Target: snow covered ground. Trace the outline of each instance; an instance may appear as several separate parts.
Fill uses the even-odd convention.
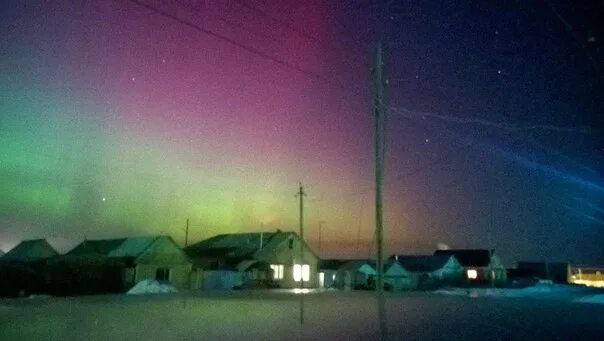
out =
[[[142,281],[138,283],[127,292],[128,295],[133,295],[156,294],[175,293],[179,291],[173,286],[169,284],[163,283],[158,282],[160,281],[147,279]]]
[[[377,339],[381,333],[387,333],[392,339],[471,340],[548,339],[590,339],[604,332],[604,325],[601,320],[604,315],[604,304],[577,304],[570,301],[546,300],[471,298],[464,296],[436,295],[432,293],[390,293],[385,296],[382,324],[378,323],[378,306],[374,294],[369,292],[344,292],[330,291],[301,294],[290,292],[242,291],[243,292],[179,293],[164,295],[111,295],[64,298],[0,299],[0,340],[216,340],[287,340],[330,339],[370,340]]]
[[[521,298],[544,299],[549,299],[565,301],[572,301],[582,303],[604,303],[604,300],[600,301],[596,298],[589,299],[587,298],[594,297],[604,296],[604,290],[581,286],[556,284],[540,283],[533,286],[522,288],[447,288],[436,290],[434,293],[442,295],[461,296],[467,296],[473,298],[483,297],[506,298]]]

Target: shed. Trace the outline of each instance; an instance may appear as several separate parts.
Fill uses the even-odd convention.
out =
[[[463,267],[454,256],[450,255],[396,255],[389,258],[398,262],[409,272],[414,276],[418,288],[423,289],[436,287],[441,285],[452,284],[460,281],[463,277]]]

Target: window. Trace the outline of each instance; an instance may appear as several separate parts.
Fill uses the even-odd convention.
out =
[[[155,279],[159,281],[169,281],[170,279],[170,269],[168,268],[158,268],[156,271],[156,275]]]
[[[477,270],[473,269],[468,269],[467,272],[467,278],[471,280],[477,279],[478,275]]]
[[[293,249],[293,239],[290,238],[288,242],[289,242],[289,249]]]
[[[284,265],[280,264],[271,264],[270,267],[273,271],[273,279],[275,279],[279,280],[283,279],[284,267]]]
[[[322,288],[325,286],[325,274],[324,272],[320,272],[319,275],[319,287]]]
[[[294,281],[298,282],[302,281],[306,282],[310,280],[310,268],[308,264],[294,264],[293,269],[293,275]]]

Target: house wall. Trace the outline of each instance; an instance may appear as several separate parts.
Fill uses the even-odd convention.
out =
[[[302,242],[304,264],[310,265],[310,281],[302,283],[294,281],[293,274],[293,263],[302,263],[300,256],[300,249],[301,241],[297,236],[292,234],[290,238],[294,238],[290,249],[289,239],[285,239],[277,245],[270,246],[270,249],[265,249],[258,255],[257,259],[272,264],[280,264],[284,265],[284,274],[283,279],[274,281],[282,288],[299,288],[303,286],[305,288],[314,288],[318,287],[318,258],[306,244]]]
[[[135,284],[145,279],[155,279],[158,268],[166,268],[170,269],[170,277],[169,282],[177,288],[190,288],[192,270],[192,263],[181,249],[169,238],[159,238],[140,256],[136,259],[135,276]]]

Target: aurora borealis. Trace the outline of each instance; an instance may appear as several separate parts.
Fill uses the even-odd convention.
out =
[[[46,237],[63,251],[83,239],[165,232],[182,242],[185,219],[190,218],[192,241],[219,233],[297,228],[297,181],[302,181],[308,194],[306,205],[307,239],[316,249],[319,221],[324,221],[322,255],[368,257],[373,236],[371,122],[369,115],[369,53],[373,37],[380,32],[387,38],[390,104],[451,115],[460,113],[493,121],[540,122],[544,124],[598,128],[602,98],[594,95],[600,87],[588,58],[583,57],[554,15],[541,26],[526,18],[536,14],[530,9],[472,8],[456,8],[453,1],[436,10],[426,3],[417,7],[373,6],[361,1],[349,3],[251,1],[274,18],[267,17],[231,1],[144,1],[265,53],[335,81],[324,82],[271,61],[152,12],[129,1],[11,1],[0,3],[0,248],[6,251],[21,239]],[[494,247],[507,261],[519,258],[540,259],[557,251],[559,260],[604,261],[604,256],[596,241],[604,241],[602,150],[598,134],[523,131],[516,132],[420,119],[414,121],[392,114],[389,118],[385,185],[387,252],[431,249],[439,242],[458,247]],[[503,24],[517,15],[516,27]]]

